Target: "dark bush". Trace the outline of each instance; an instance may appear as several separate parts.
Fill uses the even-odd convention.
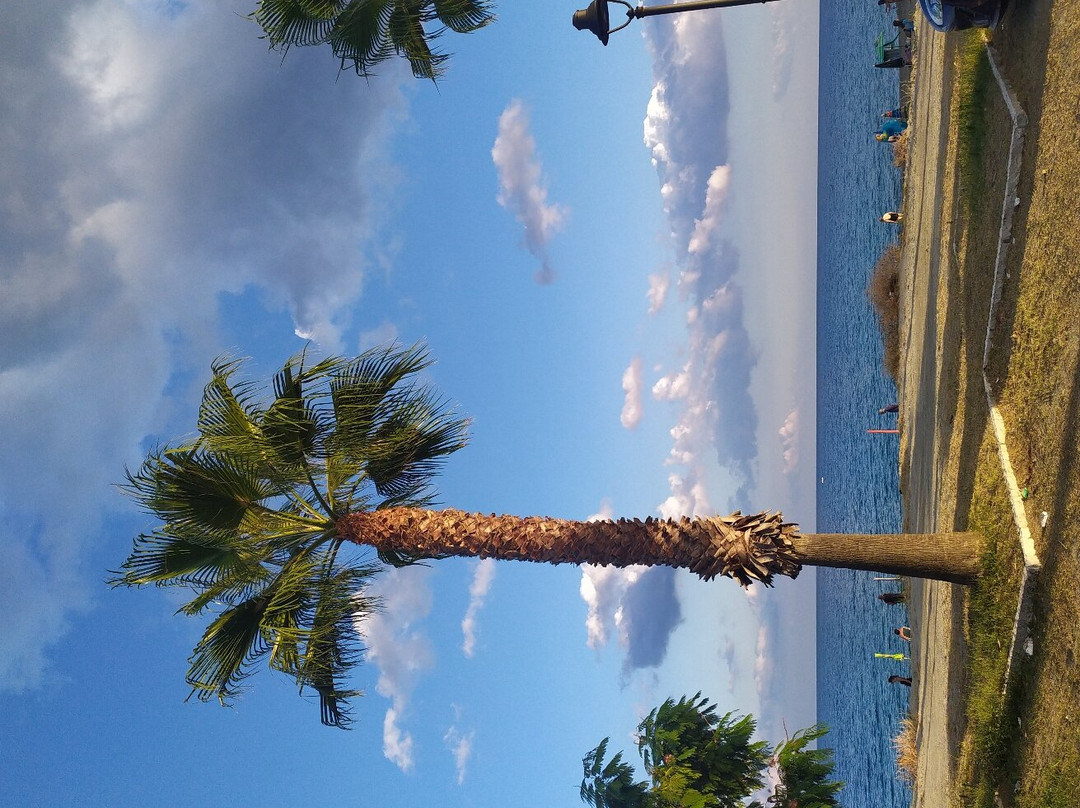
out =
[[[884,363],[886,372],[899,385],[900,330],[899,315],[899,274],[901,250],[897,243],[888,247],[878,261],[868,287],[868,295],[876,312],[884,347]]]

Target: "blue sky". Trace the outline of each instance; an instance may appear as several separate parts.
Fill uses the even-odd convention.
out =
[[[252,0],[41,0],[0,9],[0,408],[6,429],[0,464],[1,608],[0,698],[3,802],[21,805],[282,805],[315,798],[326,804],[577,804],[581,757],[607,734],[628,751],[639,717],[665,698],[702,690],[723,708],[756,713],[770,739],[814,721],[813,571],[766,592],[659,569],[622,571],[452,560],[383,577],[384,613],[363,627],[370,653],[355,682],[365,690],[351,734],[320,727],[316,707],[266,672],[231,709],[184,702],[186,658],[203,625],[173,616],[179,601],[164,591],[110,592],[103,583],[148,523],[113,487],[153,443],[190,432],[211,359],[225,351],[251,357],[250,371],[266,375],[309,340],[317,351],[353,353],[386,340],[426,341],[437,360],[429,378],[473,418],[471,446],[451,458],[439,483],[442,503],[469,510],[581,518],[776,509],[813,530],[817,8],[806,0],[638,21],[604,46],[569,24],[574,5],[501,3],[498,23],[474,35],[442,40],[455,57],[438,88],[389,63],[369,82],[345,73],[321,50],[271,54],[244,17]]]

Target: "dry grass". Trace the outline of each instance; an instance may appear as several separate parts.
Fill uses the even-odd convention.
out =
[[[906,130],[900,134],[898,139],[893,142],[893,162],[896,167],[902,169],[906,167],[908,158],[909,143],[908,130]]]
[[[916,742],[917,730],[917,720],[909,715],[901,719],[901,730],[893,740],[892,744],[896,752],[898,773],[899,778],[912,786],[916,780],[917,772],[918,755]]]
[[[958,792],[952,804],[966,808],[993,808],[997,799],[1017,808],[1074,808],[1080,788],[1080,694],[1080,540],[1074,526],[1080,522],[1080,274],[1080,230],[1075,221],[1075,192],[1080,183],[1080,136],[1075,89],[1080,78],[1080,16],[1067,0],[1031,0],[1012,5],[1004,27],[993,35],[1003,70],[1032,122],[1028,127],[1002,303],[995,318],[995,337],[988,374],[1008,429],[1009,448],[1020,486],[1031,491],[1025,505],[1043,567],[1036,585],[1033,657],[1022,660],[1006,699],[1001,698],[1002,649],[1015,602],[1016,531],[1000,486],[1000,464],[986,433],[985,400],[980,369],[988,306],[989,266],[993,266],[1011,122],[994,83],[983,101],[965,107],[980,114],[975,126],[957,125],[962,153],[949,155],[960,177],[951,181],[961,202],[946,206],[951,255],[937,307],[943,357],[952,358],[938,389],[961,391],[938,405],[940,420],[954,425],[939,496],[954,505],[954,529],[976,529],[1000,539],[1001,555],[988,557],[987,566],[1002,565],[1000,581],[989,573],[978,591],[969,592],[966,626],[971,657],[967,719],[957,768]],[[981,44],[972,43],[957,71],[960,81],[981,82]],[[987,619],[995,609],[984,598],[997,596],[1003,618]],[[1046,528],[1039,527],[1043,510],[1050,514]]]
[[[899,282],[900,278],[900,261],[901,249],[897,243],[888,247],[877,263],[867,291],[868,295],[877,315],[884,348],[884,365],[887,372],[894,381],[899,381],[900,354]]]

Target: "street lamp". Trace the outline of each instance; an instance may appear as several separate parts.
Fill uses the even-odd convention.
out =
[[[772,0],[692,0],[659,6],[647,7],[640,5],[633,7],[625,0],[593,0],[586,9],[575,11],[573,17],[573,24],[576,29],[590,31],[596,35],[603,45],[607,46],[609,35],[628,26],[633,19],[656,15],[767,2]],[[616,2],[626,7],[627,21],[614,28],[610,28],[608,2]]]

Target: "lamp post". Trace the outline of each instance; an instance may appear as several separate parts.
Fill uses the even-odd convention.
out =
[[[656,15],[767,2],[772,0],[691,0],[658,6],[646,7],[640,4],[635,8],[624,0],[593,0],[586,9],[575,11],[573,17],[573,26],[579,30],[588,30],[595,34],[604,46],[608,45],[608,35],[628,26],[633,19]],[[608,2],[615,2],[626,7],[627,21],[614,28],[610,28]]]

